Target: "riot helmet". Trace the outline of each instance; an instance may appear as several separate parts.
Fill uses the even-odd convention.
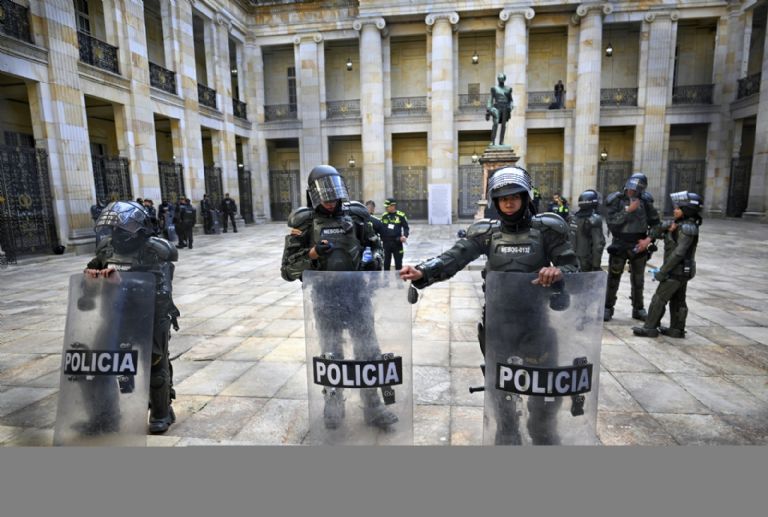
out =
[[[638,195],[645,191],[648,184],[648,180],[646,175],[641,173],[633,173],[630,177],[625,184],[624,189],[625,193],[628,190],[632,190],[636,191]]]
[[[97,234],[101,236],[106,236],[111,234],[113,246],[118,253],[128,254],[137,251],[151,235],[152,231],[150,218],[144,208],[138,203],[131,201],[115,201],[107,205],[99,216],[94,227]]]
[[[578,201],[578,205],[581,210],[586,210],[591,209],[596,210],[599,206],[601,202],[601,197],[599,193],[593,189],[588,189],[580,194]]]
[[[322,207],[322,203],[337,201],[337,207],[341,204],[339,203],[348,201],[349,197],[347,188],[343,178],[334,167],[327,165],[318,165],[311,170],[308,179],[308,185],[307,194],[309,204],[315,209]]]
[[[687,191],[681,191],[670,194],[670,198],[674,206],[680,208],[686,218],[698,218],[703,204],[703,198],[698,194]]]
[[[494,172],[488,181],[488,197],[492,200],[502,222],[512,225],[518,224],[529,221],[532,215],[532,184],[530,176],[526,170],[516,166],[510,166],[498,170]],[[514,214],[509,215],[502,212],[499,205],[499,200],[504,197],[513,195],[518,193],[521,197],[521,208]]]

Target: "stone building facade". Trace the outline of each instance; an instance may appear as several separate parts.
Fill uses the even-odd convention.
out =
[[[488,145],[491,124],[484,119],[486,102],[498,72],[505,72],[515,105],[505,137],[546,198],[559,191],[572,200],[587,187],[612,192],[631,172],[642,171],[650,178],[650,191],[660,200],[679,188],[704,192],[708,214],[765,217],[768,195],[768,69],[766,0],[649,0],[622,2],[539,0],[528,1],[296,0],[0,0],[0,244],[24,252],[46,251],[59,242],[72,249],[93,245],[89,208],[97,199],[144,198],[174,200],[182,194],[198,202],[206,191],[217,201],[226,191],[238,201],[245,221],[281,220],[303,202],[304,182],[314,164],[329,163],[343,171],[355,199],[379,201],[394,195],[413,219],[427,218],[429,184],[451,185],[453,218],[471,218],[482,189],[482,169],[477,159]],[[558,105],[553,86],[561,79],[566,92]]]

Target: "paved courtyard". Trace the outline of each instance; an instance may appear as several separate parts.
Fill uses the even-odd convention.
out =
[[[768,444],[768,332],[765,306],[768,302],[768,225],[738,220],[706,220],[701,229],[697,276],[689,286],[688,337],[683,340],[638,338],[631,333],[628,275],[623,276],[615,318],[605,325],[601,362],[598,427],[600,440],[607,445]],[[286,225],[273,223],[242,228],[238,234],[195,237],[195,250],[181,249],[174,282],[175,300],[182,313],[181,330],[171,340],[177,399],[174,405],[178,419],[166,435],[149,437],[149,446],[178,446],[224,444],[302,444],[307,436],[307,402],[302,294],[299,282],[287,283],[280,278],[279,267]],[[89,257],[70,255],[26,258],[0,271],[0,444],[6,446],[35,446],[52,444],[69,276],[81,272]],[[421,445],[476,445],[482,442],[482,394],[469,394],[466,387],[483,383],[475,327],[482,301],[478,264],[448,282],[428,288],[413,310],[414,442]],[[451,247],[457,230],[467,225],[433,226],[414,224],[404,263],[411,264]],[[656,285],[646,276],[646,304]],[[650,264],[660,265],[661,251]]]

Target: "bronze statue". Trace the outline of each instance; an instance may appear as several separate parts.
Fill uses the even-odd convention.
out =
[[[500,124],[501,128],[498,145],[502,145],[505,133],[506,125],[510,118],[513,105],[512,100],[512,89],[503,85],[506,79],[505,73],[500,73],[497,77],[498,84],[492,87],[490,91],[491,95],[488,101],[485,118],[488,120],[492,117],[493,121],[490,144],[493,145],[496,139],[497,130]]]

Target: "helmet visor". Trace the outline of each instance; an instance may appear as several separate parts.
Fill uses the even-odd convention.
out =
[[[344,202],[349,200],[348,192],[344,181],[342,177],[338,175],[328,175],[315,180],[309,185],[309,193],[312,206],[316,207],[323,203],[340,200]]]
[[[523,169],[516,167],[509,167],[495,172],[488,181],[489,198],[493,199],[497,199],[502,197],[519,193],[527,193],[531,199],[531,179],[527,172]]]
[[[116,201],[109,204],[101,213],[95,224],[96,233],[103,234],[115,228],[121,229],[129,233],[134,234],[146,228],[147,215],[143,208],[136,203]]]

